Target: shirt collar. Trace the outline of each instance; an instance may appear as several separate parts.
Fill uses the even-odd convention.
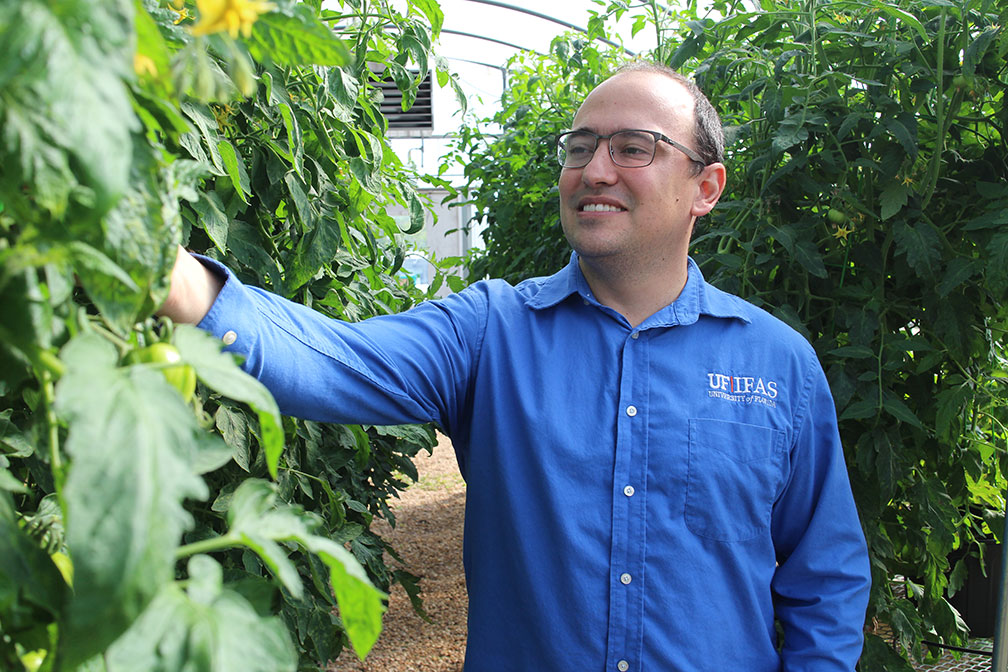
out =
[[[721,291],[706,282],[699,268],[693,259],[689,257],[687,282],[679,296],[673,303],[658,311],[643,323],[641,328],[693,324],[703,315],[728,319],[739,319],[747,323],[751,321],[748,313],[751,306],[739,298]],[[577,253],[572,251],[569,263],[558,272],[551,276],[530,280],[521,284],[529,290],[525,303],[532,309],[543,309],[551,307],[576,294],[589,303],[599,305],[579,267]]]

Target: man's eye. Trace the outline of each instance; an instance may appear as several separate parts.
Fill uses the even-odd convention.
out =
[[[649,154],[649,150],[645,147],[641,145],[631,144],[627,144],[618,148],[618,152],[622,155],[628,157],[638,157]]]
[[[593,148],[590,144],[578,143],[572,143],[567,145],[567,154],[575,156],[582,156],[586,154],[590,154],[593,150]]]

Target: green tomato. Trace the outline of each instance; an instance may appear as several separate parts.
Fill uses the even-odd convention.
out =
[[[47,653],[45,650],[36,650],[25,653],[20,656],[24,669],[28,672],[35,672],[40,669],[46,657]]]
[[[843,211],[834,208],[830,208],[827,213],[827,217],[830,222],[834,224],[842,224],[847,221],[847,215]]]
[[[146,363],[169,365],[160,367],[161,372],[169,383],[179,391],[185,402],[189,402],[194,395],[196,383],[196,374],[192,366],[183,363],[180,355],[176,347],[166,342],[158,342],[149,346],[132,351],[127,358],[129,364]]]

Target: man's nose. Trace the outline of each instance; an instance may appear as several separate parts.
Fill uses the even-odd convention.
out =
[[[582,169],[582,178],[583,182],[590,185],[595,184],[612,184],[617,178],[618,168],[611,157],[609,139],[600,139],[590,160]]]

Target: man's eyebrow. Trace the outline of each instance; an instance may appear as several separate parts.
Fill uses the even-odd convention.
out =
[[[587,132],[599,135],[607,135],[599,132],[597,127],[589,126],[572,127],[569,132]],[[613,133],[626,132],[637,132],[648,136],[651,132],[646,129],[635,128],[627,127],[617,128],[612,131]]]

